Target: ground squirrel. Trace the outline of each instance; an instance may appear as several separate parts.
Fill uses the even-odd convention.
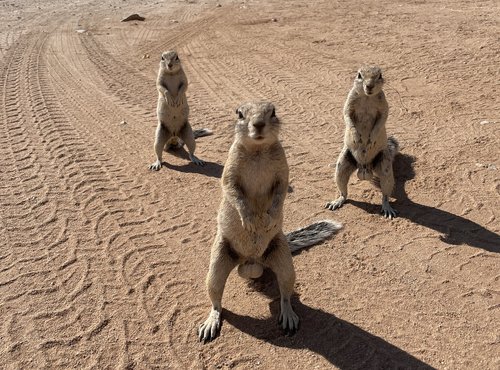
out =
[[[284,201],[288,188],[289,170],[284,150],[278,139],[280,122],[275,113],[275,108],[272,103],[261,102],[257,103],[245,103],[236,110],[238,117],[235,130],[235,139],[230,149],[221,180],[223,193],[223,197],[218,214],[218,230],[211,251],[210,264],[206,282],[212,305],[211,311],[206,321],[198,328],[199,339],[206,342],[215,338],[220,330],[222,309],[221,302],[224,288],[228,275],[236,265],[241,276],[254,279],[261,275],[264,267],[270,268],[276,275],[281,295],[280,324],[286,332],[293,333],[298,327],[299,319],[293,310],[290,301],[294,288],[295,276],[291,252],[320,242],[332,235],[341,227],[338,223],[330,221],[322,221],[285,235],[282,230]]]
[[[186,96],[186,92],[188,85],[188,81],[181,65],[180,59],[175,51],[167,51],[162,53],[156,85],[158,92],[158,99],[157,110],[158,124],[155,137],[154,149],[156,154],[157,160],[148,167],[152,170],[159,170],[162,165],[162,153],[164,148],[167,150],[169,145],[181,146],[185,143],[189,152],[189,157],[191,161],[198,165],[204,165],[204,162],[196,157],[194,153],[196,145],[195,138],[211,134],[210,130],[204,129],[196,130],[194,133],[188,121],[189,109]]]
[[[337,160],[335,178],[340,194],[339,199],[327,203],[325,207],[331,210],[335,210],[343,205],[347,197],[347,186],[350,175],[357,169],[357,174],[360,180],[375,180],[379,184],[382,191],[382,214],[391,219],[396,216],[396,212],[388,202],[394,186],[393,161],[399,149],[398,143],[393,137],[387,138],[385,125],[388,115],[389,107],[382,89],[384,81],[380,67],[374,66],[367,66],[359,69],[352,88],[349,93],[344,108],[344,120],[346,125],[343,149]]]

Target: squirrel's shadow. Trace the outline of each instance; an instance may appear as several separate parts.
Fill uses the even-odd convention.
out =
[[[292,304],[301,321],[301,325],[297,333],[291,337],[286,337],[276,322],[279,315],[279,292],[273,272],[265,270],[264,276],[249,284],[261,293],[271,298],[276,298],[269,304],[272,317],[265,319],[243,316],[225,309],[223,314],[224,319],[239,330],[259,339],[277,346],[298,349],[307,349],[322,356],[333,365],[341,369],[400,369],[404,368],[421,369],[432,369],[434,368],[399,348],[351,323],[341,319],[330,313],[302,304],[296,295],[292,297]]]
[[[394,166],[395,180],[395,189],[393,194],[396,199],[395,205],[399,212],[398,217],[405,218],[413,222],[435,230],[443,234],[440,239],[448,244],[455,245],[466,244],[470,246],[483,249],[491,252],[500,253],[500,235],[497,234],[474,222],[465,218],[437,208],[416,203],[409,199],[405,189],[405,182],[415,177],[415,173],[413,167],[415,161],[415,157],[403,154],[398,154],[395,158]],[[380,205],[357,201],[350,199],[348,202],[373,214],[379,213]]]
[[[167,168],[173,170],[186,173],[195,173],[205,175],[210,177],[221,178],[224,166],[214,162],[205,162],[205,166],[200,166],[195,164],[190,161],[188,152],[183,148],[172,148],[172,147],[167,150],[168,154],[172,155],[179,158],[184,159],[189,162],[187,164],[179,166],[173,165],[167,162],[162,162],[162,166]]]

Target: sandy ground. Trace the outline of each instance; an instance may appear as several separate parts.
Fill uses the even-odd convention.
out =
[[[5,369],[54,368],[65,369],[186,369],[191,368],[338,369],[395,368],[500,369],[500,110],[500,48],[499,3],[493,0],[477,1],[366,1],[219,1],[150,1],[45,1],[0,1],[0,318],[0,368]],[[221,194],[219,180],[233,135],[234,109],[244,100],[271,99],[283,124],[282,136],[290,167],[291,192],[285,202],[285,230],[291,230],[319,219],[332,218],[345,224],[337,236],[294,257],[297,275],[295,307],[302,320],[301,330],[293,337],[283,336],[276,324],[280,297],[272,275],[250,285],[232,273],[224,295],[224,320],[221,336],[206,346],[197,342],[196,329],[210,310],[204,282]],[[399,139],[403,149],[395,164],[397,182],[393,201],[401,216],[391,222],[379,216],[380,192],[370,184],[351,178],[349,203],[335,213],[322,208],[336,196],[332,167],[342,146],[342,107],[358,67],[366,62],[382,65],[387,83],[385,89],[391,109],[387,130]],[[156,119],[156,75],[161,51],[177,48],[190,82],[188,93],[193,128],[212,128],[214,136],[198,139],[197,155],[209,163],[203,169],[189,163],[183,150],[164,155],[168,165],[156,174],[146,168],[155,159],[152,148]],[[122,17],[136,12],[146,17],[146,22],[120,23]]]

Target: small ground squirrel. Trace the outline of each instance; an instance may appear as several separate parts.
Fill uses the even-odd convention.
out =
[[[239,275],[249,278],[256,278],[261,275],[264,267],[270,268],[276,275],[281,295],[281,307],[280,320],[281,326],[286,332],[293,333],[298,329],[299,318],[292,309],[290,298],[294,290],[295,274],[291,252],[321,242],[336,232],[341,227],[338,223],[330,221],[321,221],[285,235],[282,230],[283,218],[283,205],[288,188],[289,172],[284,150],[278,139],[280,123],[272,103],[260,102],[244,104],[237,109],[238,119],[236,125],[236,134],[225,165],[222,177],[223,198],[218,213],[218,230],[211,251],[210,264],[206,282],[212,306],[209,316],[199,329],[199,339],[206,342],[215,338],[220,330],[222,306],[221,302],[226,280],[233,268],[238,266]]]
[[[360,180],[373,180],[373,175],[380,180],[380,187],[382,191],[382,214],[391,219],[396,217],[396,212],[388,202],[394,186],[393,161],[399,149],[399,143],[391,136],[388,140],[385,126],[389,110],[385,95],[382,89],[384,82],[380,68],[375,66],[367,66],[359,69],[352,88],[349,93],[344,106],[345,135],[344,140],[344,146],[339,156],[336,166],[335,178],[340,194],[339,199],[327,203],[325,207],[331,210],[335,210],[343,205],[347,197],[347,186],[350,175],[357,169],[357,174]]]
[[[152,170],[159,170],[162,165],[162,153],[164,148],[170,144],[179,145],[177,138],[179,138],[187,145],[190,160],[197,165],[204,165],[204,162],[196,157],[194,153],[196,147],[195,136],[198,137],[210,134],[210,130],[197,130],[195,135],[188,120],[189,114],[189,107],[187,102],[186,93],[188,82],[179,58],[175,51],[167,51],[162,54],[156,85],[158,92],[158,99],[157,110],[158,124],[155,137],[154,149],[157,157],[156,161],[148,167]]]

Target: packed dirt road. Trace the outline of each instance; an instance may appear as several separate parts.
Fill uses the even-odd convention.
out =
[[[251,368],[272,369],[380,369],[397,368],[500,369],[500,71],[499,1],[375,1],[150,1],[133,4],[126,0],[76,1],[0,1],[0,351],[0,368],[123,369]],[[249,285],[233,272],[225,288],[222,335],[206,346],[198,342],[196,330],[211,308],[204,283],[221,194],[219,180],[233,135],[234,110],[243,100],[272,100],[283,123],[282,138],[290,167],[291,189],[285,202],[285,231],[328,217],[345,225],[337,236],[294,257],[297,279],[294,306],[301,319],[301,329],[294,337],[283,336],[276,324],[279,308],[279,292],[272,275]],[[331,165],[336,161],[343,139],[342,107],[359,65],[372,62],[383,67],[390,112],[387,129],[400,140],[402,151],[395,164],[396,184],[393,203],[400,216],[391,222],[379,216],[381,191],[353,176],[349,185],[350,201],[334,213],[323,206],[337,196]],[[167,165],[158,172],[149,172],[148,165],[154,160],[153,141],[156,122],[156,75],[162,50],[177,49],[190,84],[187,92],[193,128],[209,127],[215,135],[197,140],[197,155],[208,163],[204,168],[190,164],[183,149],[163,155]],[[146,21],[119,22],[130,13],[140,13]]]

